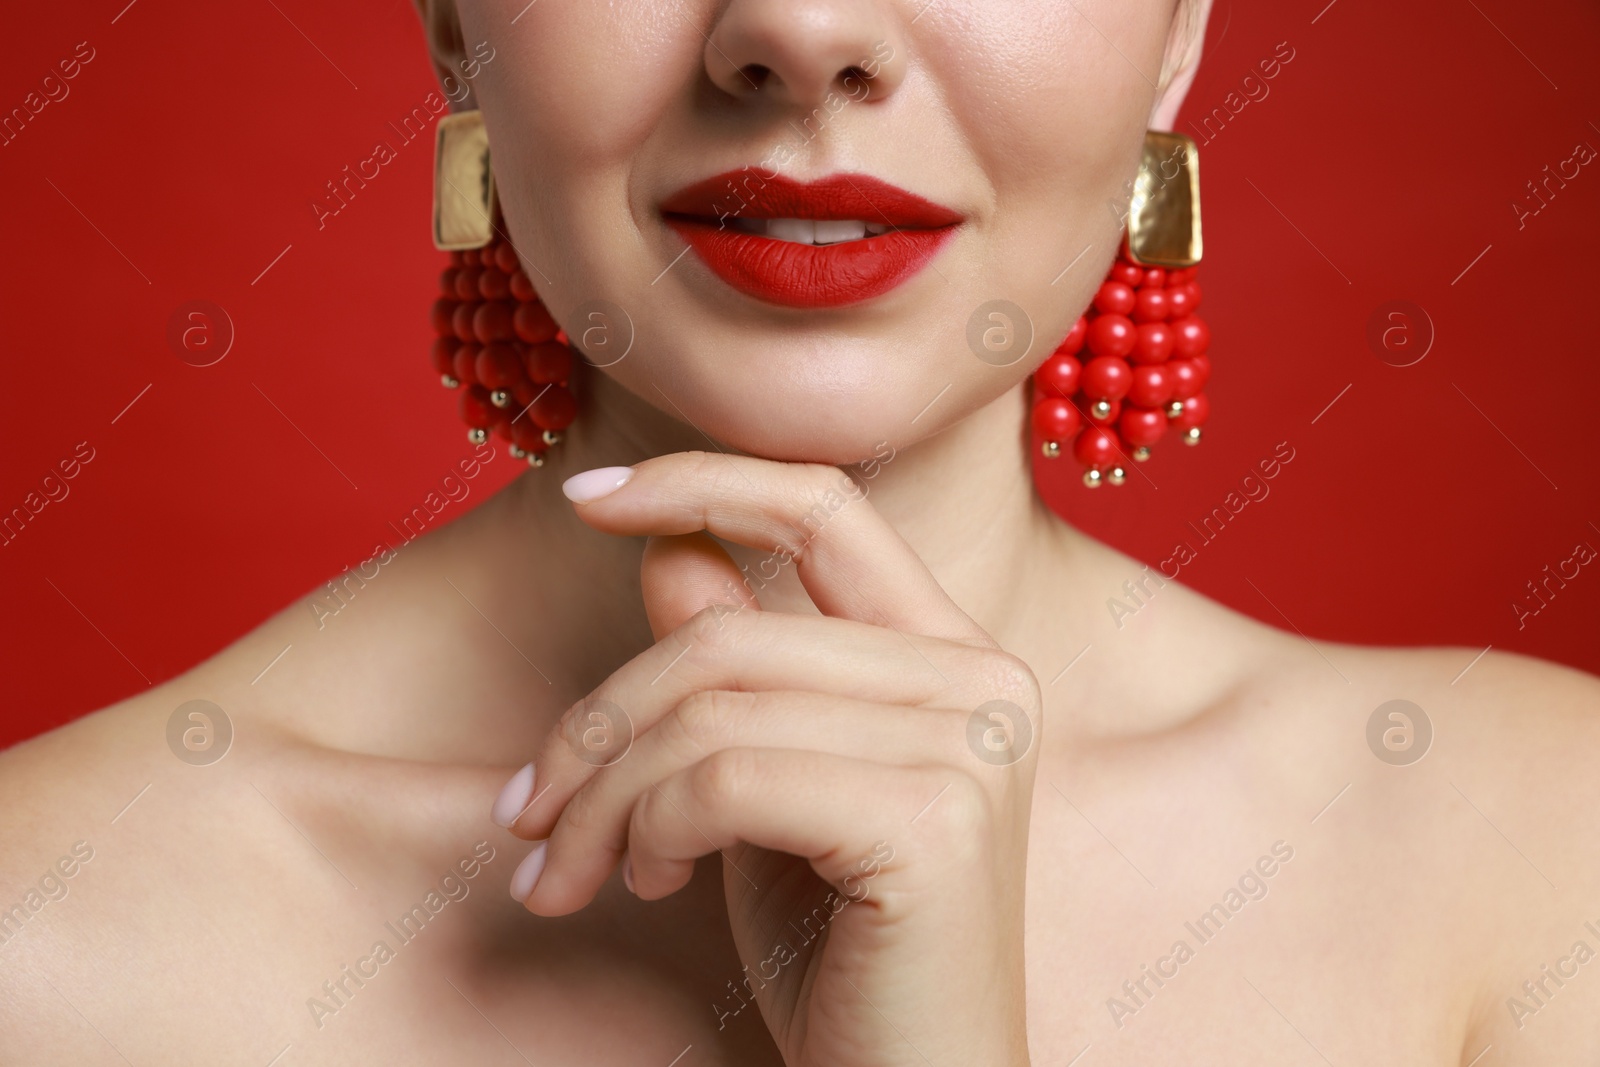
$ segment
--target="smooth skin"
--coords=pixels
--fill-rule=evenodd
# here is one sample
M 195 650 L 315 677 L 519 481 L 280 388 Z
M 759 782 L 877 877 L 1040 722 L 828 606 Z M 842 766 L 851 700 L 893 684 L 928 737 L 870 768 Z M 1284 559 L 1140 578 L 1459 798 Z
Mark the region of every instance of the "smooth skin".
M 701 454 L 667 455 L 638 465 L 624 485 L 579 505 L 585 522 L 614 535 L 668 535 L 645 550 L 646 594 L 686 572 L 713 598 L 719 585 L 736 593 L 676 625 L 668 607 L 651 613 L 662 640 L 622 668 L 569 712 L 541 748 L 514 832 L 549 843 L 535 852 L 540 875 L 525 903 L 535 914 L 562 915 L 590 904 L 626 852 L 633 891 L 651 901 L 685 888 L 700 857 L 721 852 L 733 938 L 745 960 L 772 960 L 775 935 L 815 914 L 828 933 L 793 959 L 759 968 L 761 1011 L 787 1064 L 913 1063 L 925 1044 L 958 1063 L 1027 1063 L 1022 941 L 1028 820 L 1037 748 L 1002 745 L 1001 765 L 975 759 L 967 723 L 977 708 L 999 700 L 1027 721 L 1011 726 L 1031 738 L 1041 729 L 1041 690 L 1028 664 L 1006 653 L 947 596 L 907 544 L 866 502 L 865 491 L 835 468 Z M 707 533 L 750 548 L 780 545 L 821 617 L 760 611 L 732 560 Z M 600 769 L 585 759 L 584 731 L 597 701 L 625 711 L 635 741 Z M 935 952 L 981 964 L 957 971 L 925 966 Z M 863 862 L 876 856 L 869 887 L 862 883 Z
M 1133 171 L 1140 131 L 1175 114 L 1195 56 L 1173 3 L 812 0 L 589 4 L 485 0 L 423 6 L 436 65 L 449 70 L 483 40 L 495 51 L 471 85 L 488 121 L 510 233 L 558 319 L 595 296 L 626 306 L 639 330 L 635 352 L 584 382 L 585 412 L 544 470 L 532 471 L 455 523 L 405 546 L 331 618 L 308 596 L 193 671 L 0 755 L 0 1063 L 490 1064 L 1570 1064 L 1600 1057 L 1600 967 L 1574 945 L 1600 946 L 1600 856 L 1592 838 L 1600 686 L 1588 675 L 1498 652 L 1370 649 L 1308 641 L 1253 622 L 1168 581 L 1120 626 L 1104 608 L 1147 568 L 1077 533 L 1036 498 L 1025 448 L 1027 361 L 999 369 L 972 358 L 963 336 L 971 309 L 999 294 L 1027 308 L 1041 336 L 1066 332 L 1111 257 L 1106 205 Z M 679 253 L 651 205 L 684 182 L 759 159 L 878 40 L 894 46 L 868 104 L 843 109 L 787 165 L 798 178 L 860 168 L 956 207 L 969 219 L 930 271 L 871 307 L 797 316 L 735 297 Z M 1399 697 L 1426 708 L 1435 732 L 1427 757 L 1403 768 L 1377 760 L 1365 739 L 1373 708 Z M 223 760 L 194 767 L 167 745 L 173 710 L 200 698 L 224 708 L 235 734 Z M 1024 758 L 1002 768 L 968 743 L 971 712 L 996 699 L 1020 708 L 1034 734 Z M 596 711 L 616 705 L 633 721 L 631 748 L 604 768 L 583 759 Z M 573 504 L 561 492 L 568 476 L 619 465 L 634 472 L 608 495 Z M 533 761 L 530 805 L 495 799 Z M 768 70 L 755 93 L 738 72 Z

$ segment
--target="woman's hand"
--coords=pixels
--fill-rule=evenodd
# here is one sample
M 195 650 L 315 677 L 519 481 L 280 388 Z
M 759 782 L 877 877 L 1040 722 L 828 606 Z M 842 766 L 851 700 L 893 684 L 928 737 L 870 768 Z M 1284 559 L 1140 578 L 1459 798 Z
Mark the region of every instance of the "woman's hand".
M 620 862 L 630 889 L 646 901 L 670 895 L 689 882 L 696 858 L 721 851 L 730 923 L 744 967 L 712 1010 L 725 1026 L 753 998 L 789 1065 L 1026 1064 L 1023 923 L 1028 824 L 1041 703 L 1036 678 L 959 609 L 851 479 L 833 467 L 688 452 L 581 475 L 568 485 L 585 522 L 610 534 L 653 535 L 644 566 L 647 607 L 659 640 L 572 708 L 496 805 L 496 817 L 521 837 L 542 841 L 513 878 L 513 891 L 535 914 L 560 915 L 585 907 Z M 728 555 L 701 530 L 749 547 L 774 550 L 774 565 L 792 565 L 822 617 L 760 611 Z

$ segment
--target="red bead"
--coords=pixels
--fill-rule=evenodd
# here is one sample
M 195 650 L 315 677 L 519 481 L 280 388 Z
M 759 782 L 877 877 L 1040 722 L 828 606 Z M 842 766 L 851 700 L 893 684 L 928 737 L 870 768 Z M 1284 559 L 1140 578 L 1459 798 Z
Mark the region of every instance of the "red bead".
M 1134 288 L 1139 285 L 1144 274 L 1143 269 L 1121 258 L 1113 265 L 1108 274 L 1109 279 Z
M 541 302 L 520 303 L 515 310 L 513 324 L 516 336 L 523 341 L 529 343 L 536 343 L 548 341 L 555 337 L 559 327 Z
M 519 269 L 518 255 L 514 247 L 508 241 L 500 244 L 495 248 L 494 265 L 508 276 L 516 273 Z
M 481 273 L 481 268 L 469 265 L 461 267 L 456 276 L 456 295 L 458 299 L 465 301 L 477 301 L 481 299 L 481 295 L 478 290 L 478 280 Z
M 457 304 L 454 299 L 441 298 L 435 301 L 431 310 L 431 323 L 435 333 L 441 336 L 454 335 L 453 316 Z
M 548 444 L 544 440 L 542 435 L 544 431 L 526 413 L 519 417 L 515 417 L 510 424 L 511 439 L 513 444 L 530 453 L 544 453 L 548 448 Z
M 483 343 L 495 341 L 510 341 L 515 335 L 513 324 L 513 305 L 508 302 L 487 302 L 478 306 L 473 319 L 473 328 L 476 339 Z
M 456 350 L 460 344 L 454 337 L 437 337 L 432 345 L 430 357 L 433 368 L 439 374 L 453 376 L 454 369 L 453 358 Z
M 1201 303 L 1201 287 L 1197 281 L 1191 281 L 1184 287 L 1191 295 L 1191 312 L 1197 310 Z
M 525 357 L 526 374 L 531 381 L 540 384 L 566 382 L 571 374 L 573 363 L 571 350 L 566 345 L 551 341 L 529 345 Z
M 1183 358 L 1190 358 L 1205 354 L 1209 348 L 1210 332 L 1203 320 L 1192 315 L 1172 323 L 1174 334 L 1174 355 Z
M 460 251 L 461 263 L 464 266 L 480 266 L 479 249 L 465 249 Z
M 570 425 L 576 415 L 576 401 L 566 389 L 558 385 L 550 385 L 533 404 L 527 415 L 544 429 L 555 431 L 563 430 Z
M 1089 325 L 1086 337 L 1086 343 L 1091 352 L 1098 356 L 1125 357 L 1133 350 L 1136 335 L 1133 322 L 1125 316 L 1117 314 L 1105 314 L 1097 317 Z
M 442 295 L 452 300 L 456 299 L 456 284 L 455 280 L 457 272 L 456 268 L 452 266 L 444 269 L 440 275 L 440 291 Z
M 463 422 L 470 427 L 488 429 L 494 420 L 492 414 L 495 410 L 489 398 L 488 392 L 483 386 L 474 384 L 462 390 L 460 396 L 460 412 Z
M 478 306 L 476 303 L 468 303 L 464 302 L 456 305 L 452 314 L 452 331 L 458 339 L 467 342 L 476 341 L 476 335 L 473 327 L 474 315 Z
M 1202 390 L 1209 376 L 1211 364 L 1206 356 L 1190 359 L 1180 359 L 1169 362 L 1166 368 L 1172 380 L 1171 398 L 1183 400 L 1196 395 Z
M 1174 378 L 1168 365 L 1143 365 L 1132 367 L 1131 382 L 1126 398 L 1131 404 L 1146 408 L 1162 408 L 1174 395 Z
M 1074 355 L 1082 348 L 1088 328 L 1088 319 L 1081 315 L 1076 321 L 1069 333 L 1056 350 L 1057 354 Z
M 1135 321 L 1142 324 L 1160 322 L 1166 319 L 1169 313 L 1168 291 L 1158 288 L 1146 288 L 1138 290 L 1133 317 Z
M 495 435 L 509 442 L 513 440 L 513 419 L 516 413 L 507 409 L 497 408 L 492 408 L 490 413 L 491 423 L 490 428 Z
M 510 299 L 509 276 L 494 267 L 484 268 L 478 279 L 478 290 L 482 298 L 486 300 L 505 300 Z
M 515 404 L 514 411 L 521 413 L 545 390 L 546 385 L 536 384 L 524 376 L 514 384 L 511 389 Z
M 1128 407 L 1122 413 L 1118 423 L 1118 430 L 1123 441 L 1135 447 L 1149 447 L 1157 443 L 1166 431 L 1169 421 L 1163 411 L 1140 407 Z
M 1209 401 L 1205 394 L 1201 393 L 1182 401 L 1183 411 L 1178 417 L 1169 420 L 1171 425 L 1176 429 L 1183 430 L 1203 425 L 1209 415 Z
M 1106 399 L 1116 401 L 1128 393 L 1131 383 L 1131 372 L 1127 363 L 1118 357 L 1102 356 L 1091 360 L 1083 367 L 1080 377 L 1080 386 L 1084 394 L 1092 400 Z
M 1115 424 L 1122 410 L 1122 400 L 1109 400 L 1107 412 L 1104 416 L 1097 415 L 1092 405 L 1085 410 L 1085 417 L 1092 426 L 1110 426 Z
M 1035 385 L 1043 395 L 1070 398 L 1077 392 L 1081 367 L 1079 360 L 1074 356 L 1057 353 L 1048 358 L 1035 373 Z
M 537 295 L 527 275 L 520 269 L 510 275 L 509 286 L 512 296 L 520 302 L 531 302 L 537 299 Z
M 1130 315 L 1135 307 L 1134 289 L 1119 281 L 1108 280 L 1102 284 L 1095 297 L 1093 302 L 1096 309 L 1105 314 Z
M 1182 285 L 1165 290 L 1168 306 L 1169 314 L 1174 321 L 1187 317 L 1192 311 L 1192 293 L 1187 285 Z
M 476 369 L 476 358 L 481 347 L 474 343 L 463 343 L 455 350 L 452 363 L 452 374 L 461 383 L 467 385 L 477 384 Z
M 1141 323 L 1137 326 L 1135 344 L 1128 357 L 1131 361 L 1141 364 L 1157 364 L 1165 362 L 1171 356 L 1174 339 L 1174 333 L 1168 324 L 1159 322 Z
M 1060 397 L 1045 397 L 1035 403 L 1032 410 L 1032 427 L 1042 439 L 1062 443 L 1067 442 L 1082 426 L 1082 416 L 1070 400 Z
M 1143 272 L 1143 276 L 1140 285 L 1144 287 L 1152 287 L 1159 288 L 1167 285 L 1167 272 L 1161 268 L 1149 268 Z
M 1193 279 L 1197 273 L 1197 267 L 1183 268 L 1168 271 L 1167 283 L 1168 287 L 1176 287 L 1184 284 Z
M 449 252 L 450 262 L 451 265 L 457 267 L 463 265 L 464 261 L 463 253 L 459 250 Z
M 1120 443 L 1115 433 L 1106 428 L 1089 426 L 1079 435 L 1074 445 L 1073 452 L 1078 461 L 1087 467 L 1104 468 L 1115 464 L 1121 455 Z
M 477 356 L 475 363 L 476 378 L 479 383 L 490 389 L 507 389 L 523 377 L 524 371 L 522 361 L 515 348 L 507 342 L 499 341 L 484 346 Z

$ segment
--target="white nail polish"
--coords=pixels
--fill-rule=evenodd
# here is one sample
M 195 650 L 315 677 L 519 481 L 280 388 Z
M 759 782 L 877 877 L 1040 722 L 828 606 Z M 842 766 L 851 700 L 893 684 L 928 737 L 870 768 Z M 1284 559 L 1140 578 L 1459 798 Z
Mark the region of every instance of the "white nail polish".
M 510 896 L 519 903 L 525 903 L 537 884 L 545 866 L 548 841 L 541 841 L 517 867 L 511 879 Z
M 626 484 L 634 472 L 632 467 L 606 467 L 585 471 L 568 478 L 563 484 L 562 489 L 567 498 L 576 503 L 587 503 L 600 499 Z
M 530 762 L 520 770 L 505 785 L 492 806 L 491 817 L 496 824 L 502 827 L 510 827 L 520 813 L 529 805 L 533 794 L 534 782 L 534 765 Z

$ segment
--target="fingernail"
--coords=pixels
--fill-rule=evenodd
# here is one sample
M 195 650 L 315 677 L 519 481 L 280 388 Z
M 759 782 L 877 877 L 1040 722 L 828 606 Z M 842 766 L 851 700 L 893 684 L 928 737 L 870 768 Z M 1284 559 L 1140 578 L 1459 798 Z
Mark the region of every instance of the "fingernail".
M 624 860 L 622 866 L 622 878 L 626 887 L 630 893 L 637 895 L 633 879 L 633 875 L 631 861 L 631 855 L 625 854 Z
M 510 886 L 510 896 L 519 903 L 525 903 L 533 891 L 543 871 L 546 859 L 547 841 L 541 841 L 518 866 L 513 875 Z
M 509 828 L 519 815 L 528 805 L 533 795 L 535 766 L 530 762 L 515 774 L 503 788 L 492 806 L 491 816 L 496 825 Z
M 632 467 L 618 467 L 595 468 L 572 476 L 563 483 L 562 489 L 567 498 L 576 503 L 585 503 L 600 499 L 626 484 L 634 472 Z

